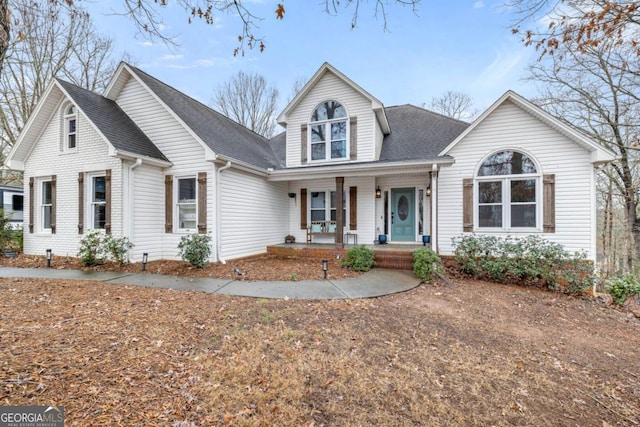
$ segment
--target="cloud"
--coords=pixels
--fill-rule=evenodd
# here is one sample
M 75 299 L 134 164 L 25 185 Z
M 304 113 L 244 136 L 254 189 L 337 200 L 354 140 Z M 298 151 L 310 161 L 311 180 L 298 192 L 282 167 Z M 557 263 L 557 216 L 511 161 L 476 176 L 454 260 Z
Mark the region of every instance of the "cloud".
M 528 60 L 530 51 L 523 47 L 518 48 L 510 50 L 503 49 L 496 51 L 493 61 L 485 67 L 476 80 L 475 85 L 487 87 L 494 87 L 499 86 L 511 77 L 513 70 L 520 74 L 522 70 L 521 66 L 523 62 Z
M 162 61 L 173 61 L 182 59 L 185 56 L 181 54 L 164 54 L 166 55 L 162 55 L 159 59 Z
M 477 1 L 473 4 L 473 8 L 475 9 L 479 9 L 484 8 L 485 5 L 483 1 Z

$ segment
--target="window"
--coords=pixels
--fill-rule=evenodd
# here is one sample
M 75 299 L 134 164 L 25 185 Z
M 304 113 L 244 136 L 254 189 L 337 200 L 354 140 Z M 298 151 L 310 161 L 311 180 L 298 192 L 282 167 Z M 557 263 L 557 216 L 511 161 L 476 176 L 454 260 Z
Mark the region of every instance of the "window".
M 91 180 L 91 207 L 90 211 L 91 215 L 91 226 L 95 229 L 105 229 L 106 223 L 106 180 L 105 176 L 94 176 Z
M 41 182 L 41 193 L 40 216 L 40 229 L 43 231 L 51 231 L 52 220 L 53 200 L 53 190 L 52 181 L 47 180 Z
M 65 136 L 64 149 L 66 151 L 72 151 L 76 149 L 77 143 L 77 116 L 75 107 L 72 105 L 65 110 L 64 121 Z
M 177 180 L 178 187 L 177 210 L 179 224 L 178 228 L 184 230 L 195 230 L 197 226 L 197 210 L 196 187 L 196 178 L 183 178 Z
M 311 191 L 310 216 L 310 221 L 323 221 L 328 220 L 333 221 L 337 221 L 336 212 L 336 191 Z M 343 224 L 346 224 L 346 191 L 343 200 Z M 327 199 L 329 200 L 329 204 L 327 204 Z
M 312 114 L 310 126 L 311 132 L 311 161 L 346 159 L 348 154 L 347 151 L 347 114 L 345 109 L 341 104 L 336 101 L 325 101 L 316 108 Z
M 489 156 L 481 165 L 476 178 L 477 188 L 477 223 L 479 228 L 507 229 L 530 228 L 539 228 L 539 210 L 540 176 L 533 160 L 526 155 L 517 151 L 505 150 Z

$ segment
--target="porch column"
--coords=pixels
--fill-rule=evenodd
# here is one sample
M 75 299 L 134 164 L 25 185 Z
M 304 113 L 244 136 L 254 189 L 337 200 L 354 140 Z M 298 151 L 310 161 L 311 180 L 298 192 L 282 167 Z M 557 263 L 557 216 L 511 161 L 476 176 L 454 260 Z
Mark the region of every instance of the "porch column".
M 439 253 L 438 240 L 438 181 L 438 168 L 437 164 L 434 164 L 430 173 L 431 197 L 431 249 L 438 253 Z
M 343 211 L 344 185 L 344 177 L 336 177 L 336 234 L 335 238 L 336 246 L 340 248 L 344 247 L 343 237 L 344 235 Z

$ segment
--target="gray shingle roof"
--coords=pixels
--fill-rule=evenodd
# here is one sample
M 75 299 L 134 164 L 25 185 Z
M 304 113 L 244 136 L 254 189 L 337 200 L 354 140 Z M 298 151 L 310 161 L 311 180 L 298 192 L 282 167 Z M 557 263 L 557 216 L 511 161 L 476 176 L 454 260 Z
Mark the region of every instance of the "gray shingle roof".
M 102 96 L 57 78 L 57 81 L 69 95 L 75 104 L 100 131 L 117 150 L 123 150 L 131 153 L 167 161 L 169 161 L 163 154 L 115 102 Z
M 279 159 L 268 140 L 198 101 L 171 87 L 135 67 L 129 65 L 130 69 L 194 132 L 214 153 L 219 154 L 263 168 L 279 168 L 285 164 Z
M 391 133 L 384 137 L 380 158 L 380 161 L 398 161 L 416 159 L 427 160 L 436 159 L 441 151 L 467 128 L 470 124 L 412 105 L 403 105 L 384 108 L 391 128 Z

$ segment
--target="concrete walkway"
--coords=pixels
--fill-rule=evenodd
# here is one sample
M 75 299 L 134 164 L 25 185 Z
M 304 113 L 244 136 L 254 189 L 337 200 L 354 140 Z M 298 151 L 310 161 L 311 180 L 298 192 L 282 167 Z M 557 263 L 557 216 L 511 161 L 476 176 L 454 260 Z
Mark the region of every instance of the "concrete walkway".
M 178 276 L 171 276 L 143 273 L 109 272 L 88 272 L 76 270 L 62 270 L 39 268 L 10 268 L 0 267 L 0 277 L 9 278 L 39 278 L 98 281 L 108 283 L 182 290 L 191 290 L 217 294 L 280 299 L 284 298 L 295 299 L 343 299 L 376 297 L 406 291 L 418 286 L 420 281 L 413 272 L 404 270 L 374 269 L 356 278 L 337 280 L 273 281 L 243 281 L 223 279 L 194 278 Z

